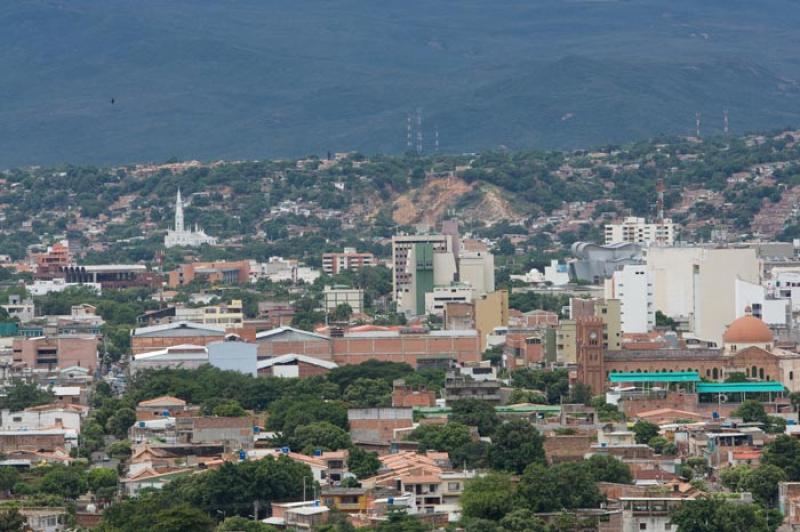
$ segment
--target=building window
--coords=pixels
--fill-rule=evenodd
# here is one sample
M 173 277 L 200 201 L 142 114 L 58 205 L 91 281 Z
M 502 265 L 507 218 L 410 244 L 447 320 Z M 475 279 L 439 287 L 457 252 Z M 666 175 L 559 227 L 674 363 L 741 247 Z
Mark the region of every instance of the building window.
M 789 379 L 790 381 L 793 380 L 793 371 L 790 371 L 789 374 Z
M 639 523 L 639 530 L 647 530 L 647 524 L 643 522 L 641 523 Z
M 449 482 L 448 485 L 448 490 L 451 491 L 459 491 L 460 489 L 460 484 L 457 482 Z
M 760 368 L 759 371 L 759 378 L 762 380 L 764 380 L 764 368 Z

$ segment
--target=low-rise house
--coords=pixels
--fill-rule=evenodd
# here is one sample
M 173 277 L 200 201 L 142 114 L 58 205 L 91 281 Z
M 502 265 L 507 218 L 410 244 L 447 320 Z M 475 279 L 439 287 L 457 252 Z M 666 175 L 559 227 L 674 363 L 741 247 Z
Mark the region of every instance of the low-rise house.
M 85 412 L 83 409 L 57 404 L 50 404 L 30 408 L 15 412 L 5 409 L 0 412 L 0 428 L 12 430 L 35 429 L 54 427 L 59 427 L 73 430 L 77 433 L 80 433 L 82 418 Z
M 177 433 L 182 434 L 189 432 L 189 443 L 196 444 L 219 444 L 224 446 L 226 450 L 236 450 L 249 449 L 254 446 L 254 419 L 248 416 L 238 417 L 213 417 L 176 418 Z
M 131 497 L 137 496 L 142 489 L 161 489 L 167 484 L 173 480 L 192 474 L 194 470 L 190 468 L 174 468 L 158 471 L 148 468 L 139 471 L 135 474 L 129 476 L 120 480 L 125 494 Z
M 5 453 L 22 450 L 33 451 L 47 451 L 52 452 L 58 450 L 65 450 L 69 451 L 73 443 L 77 441 L 77 431 L 60 428 L 42 428 L 40 429 L 0 429 L 0 452 Z
M 172 396 L 162 396 L 153 399 L 142 401 L 138 404 L 136 410 L 137 420 L 143 420 L 158 419 L 166 417 L 193 417 L 199 415 L 200 409 L 199 407 L 189 405 L 182 399 Z
M 413 424 L 413 408 L 361 408 L 348 410 L 348 420 L 350 427 L 350 434 L 354 442 L 358 443 L 388 446 L 396 437 L 397 431 L 411 428 Z
M 490 366 L 479 365 L 459 368 L 448 372 L 445 379 L 444 398 L 447 403 L 463 399 L 479 399 L 494 404 L 499 404 L 501 400 L 500 390 L 501 384 L 496 375 L 495 369 Z
M 332 508 L 345 513 L 352 514 L 365 513 L 368 509 L 370 498 L 368 491 L 363 488 L 322 487 L 320 496 L 325 506 Z
M 21 515 L 25 518 L 27 527 L 31 530 L 38 532 L 61 532 L 69 529 L 67 524 L 68 513 L 66 507 L 26 507 L 24 506 L 19 509 Z
M 310 530 L 327 522 L 330 509 L 318 500 L 304 502 L 278 503 L 271 503 L 271 508 L 272 516 L 262 521 L 263 523 L 283 528 L 306 530 Z

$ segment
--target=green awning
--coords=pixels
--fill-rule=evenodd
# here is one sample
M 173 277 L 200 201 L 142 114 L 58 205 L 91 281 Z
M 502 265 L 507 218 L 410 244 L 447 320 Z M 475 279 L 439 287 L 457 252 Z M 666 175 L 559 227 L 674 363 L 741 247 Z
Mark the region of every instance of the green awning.
M 706 393 L 756 393 L 761 392 L 766 393 L 770 392 L 777 393 L 785 391 L 784 387 L 780 382 L 772 381 L 762 381 L 758 382 L 717 383 L 699 383 L 696 388 L 697 393 L 701 394 Z
M 664 383 L 679 382 L 700 382 L 700 378 L 698 372 L 692 371 L 686 372 L 650 372 L 646 373 L 632 372 L 609 373 L 609 379 L 612 383 L 641 382 L 660 382 Z

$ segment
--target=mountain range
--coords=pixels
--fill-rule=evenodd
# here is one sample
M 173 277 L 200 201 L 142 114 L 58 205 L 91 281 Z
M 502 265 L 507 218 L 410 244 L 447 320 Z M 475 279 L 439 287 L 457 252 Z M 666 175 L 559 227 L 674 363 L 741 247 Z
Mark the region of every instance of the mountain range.
M 400 154 L 407 149 L 408 120 L 411 116 L 413 147 L 420 129 L 424 152 L 434 151 L 437 130 L 440 151 L 459 152 L 498 149 L 591 147 L 664 134 L 692 134 L 695 129 L 695 113 L 700 113 L 702 134 L 720 133 L 727 110 L 732 134 L 800 123 L 800 62 L 795 51 L 800 48 L 800 5 L 797 0 L 730 1 L 646 0 L 406 0 L 402 2 L 349 0 L 9 0 L 0 4 L 0 167 L 57 163 L 108 164 L 177 159 L 259 159 L 352 150 Z M 419 109 L 423 127 L 416 127 Z

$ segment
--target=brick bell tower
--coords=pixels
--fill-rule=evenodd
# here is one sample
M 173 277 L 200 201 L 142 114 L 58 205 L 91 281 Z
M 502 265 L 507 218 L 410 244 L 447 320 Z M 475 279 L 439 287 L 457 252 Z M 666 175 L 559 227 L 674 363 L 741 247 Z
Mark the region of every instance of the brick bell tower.
M 603 334 L 604 326 L 601 318 L 593 316 L 579 317 L 576 324 L 576 343 L 578 368 L 577 373 L 577 381 L 590 387 L 593 394 L 602 394 L 605 390 L 606 378 L 605 371 L 603 345 Z

